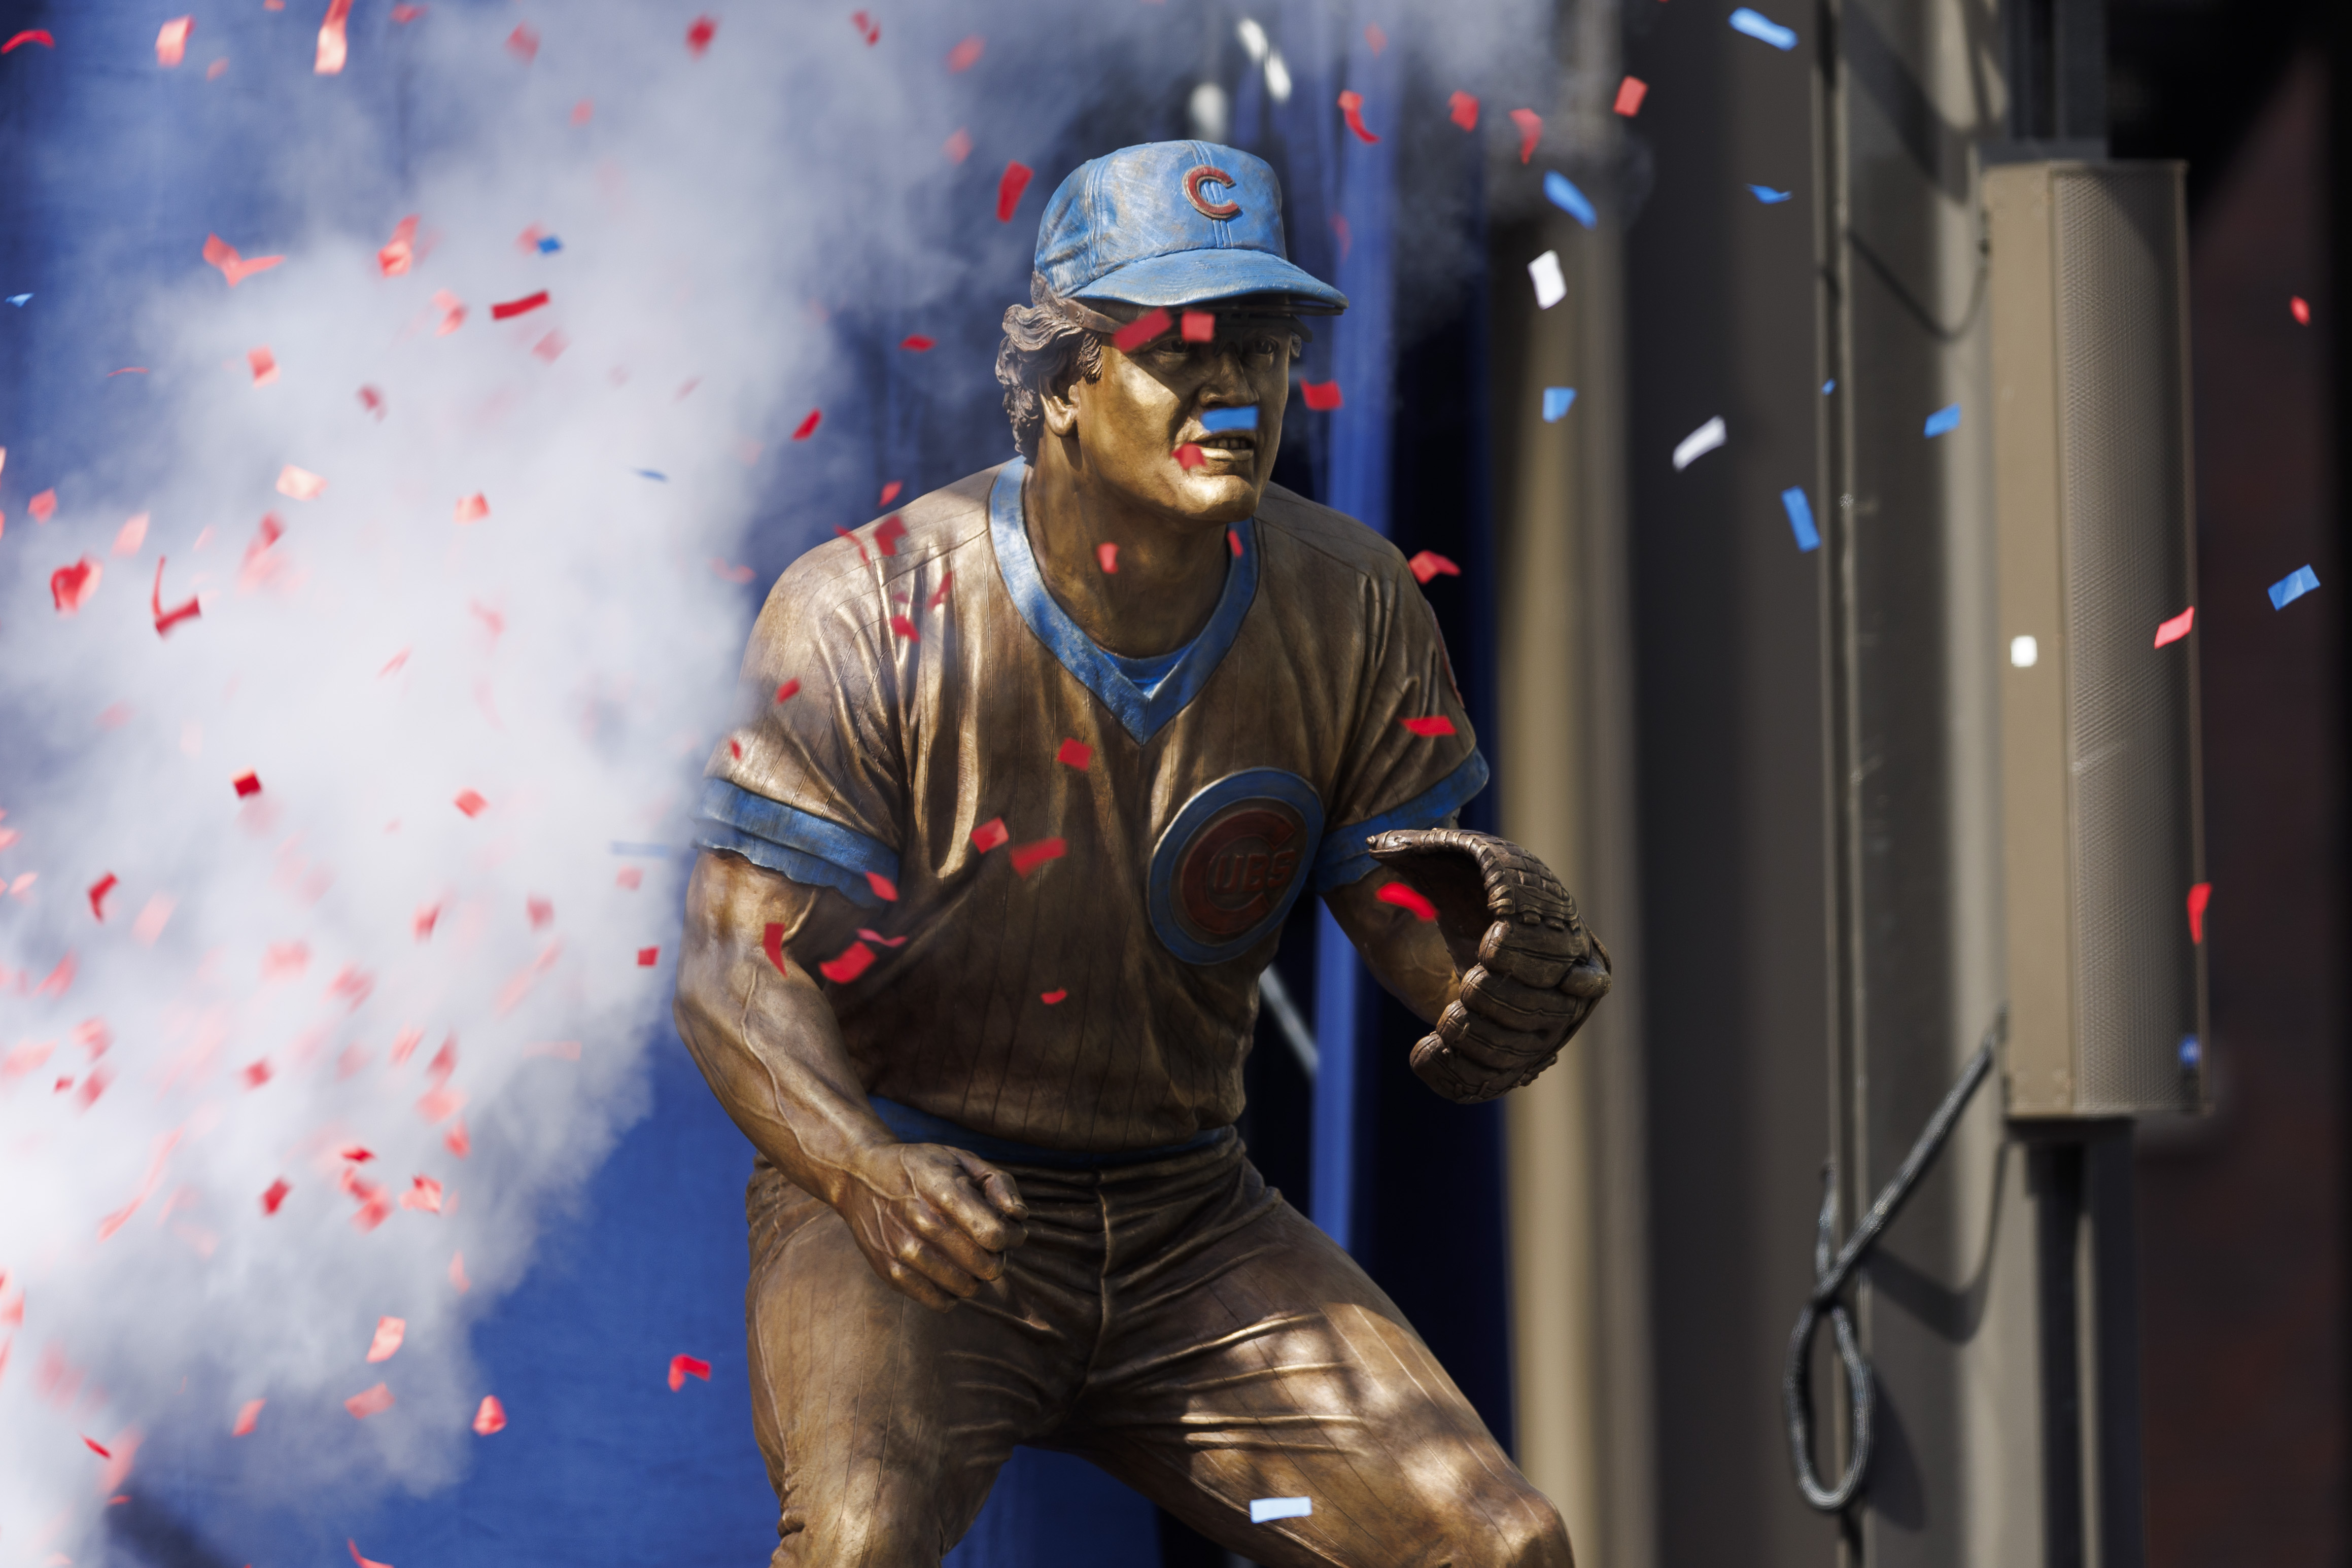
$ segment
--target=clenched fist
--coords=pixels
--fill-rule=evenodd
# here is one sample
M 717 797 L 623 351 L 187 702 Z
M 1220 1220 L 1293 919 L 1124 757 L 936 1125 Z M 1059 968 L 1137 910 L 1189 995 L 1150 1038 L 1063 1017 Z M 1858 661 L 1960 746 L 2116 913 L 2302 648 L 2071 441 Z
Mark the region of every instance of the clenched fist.
M 1486 1101 L 1532 1081 L 1557 1060 L 1558 1053 L 1611 987 L 1612 967 L 1606 949 L 1582 926 L 1572 896 L 1536 857 L 1508 841 L 1457 828 L 1388 831 L 1370 839 L 1371 856 L 1429 898 L 1461 982 L 1458 996 L 1411 1054 L 1418 1076 L 1443 1096 L 1465 1103 Z
M 894 1288 L 927 1306 L 944 1312 L 1003 1273 L 1003 1253 L 1025 1240 L 1027 1209 L 1012 1177 L 966 1151 L 942 1145 L 899 1144 L 871 1148 L 858 1158 L 835 1203 L 876 1272 Z

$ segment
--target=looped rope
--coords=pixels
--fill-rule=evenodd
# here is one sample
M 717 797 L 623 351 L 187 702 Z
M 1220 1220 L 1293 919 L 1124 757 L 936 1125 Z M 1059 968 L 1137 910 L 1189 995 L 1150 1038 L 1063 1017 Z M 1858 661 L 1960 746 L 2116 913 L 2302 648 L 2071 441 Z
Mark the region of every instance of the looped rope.
M 1781 1382 L 1784 1413 L 1797 1482 L 1807 1503 L 1819 1511 L 1836 1514 L 1849 1507 L 1861 1490 L 1873 1452 L 1874 1380 L 1842 1293 L 1848 1281 L 1939 1153 L 1959 1116 L 1991 1068 L 1997 1046 L 2006 1032 L 2006 1007 L 1997 1016 L 1958 1078 L 1938 1106 L 1902 1165 L 1832 1260 L 1832 1237 L 1837 1210 L 1834 1161 L 1824 1166 L 1824 1197 L 1819 1217 L 1814 1257 L 1815 1284 L 1792 1332 Z M 1848 1461 L 1835 1487 L 1824 1487 L 1813 1467 L 1809 1371 L 1812 1335 L 1824 1312 L 1830 1319 L 1846 1378 L 1852 1437 Z

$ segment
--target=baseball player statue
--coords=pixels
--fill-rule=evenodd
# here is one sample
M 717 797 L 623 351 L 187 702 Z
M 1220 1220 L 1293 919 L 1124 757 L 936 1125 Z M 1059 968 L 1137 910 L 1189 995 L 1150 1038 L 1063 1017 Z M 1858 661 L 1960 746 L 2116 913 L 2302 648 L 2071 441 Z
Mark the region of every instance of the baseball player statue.
M 755 701 L 709 766 L 676 1010 L 684 1040 L 758 1156 L 750 1191 L 749 1352 L 756 1432 L 781 1508 L 776 1564 L 933 1565 L 965 1533 L 1016 1444 L 1081 1454 L 1233 1551 L 1265 1565 L 1569 1565 L 1559 1515 L 1515 1468 L 1396 1307 L 1345 1251 L 1266 1187 L 1234 1134 L 1262 975 L 1292 904 L 1311 887 L 1386 988 L 1433 1026 L 1411 1061 L 1436 1092 L 1472 1103 L 1541 1073 L 1610 986 L 1610 960 L 1552 873 L 1521 848 L 1450 825 L 1487 779 L 1432 613 L 1399 551 L 1359 522 L 1270 485 L 1302 318 L 1342 311 L 1346 298 L 1286 261 L 1276 180 L 1249 153 L 1192 141 L 1129 147 L 1079 167 L 1043 215 L 1029 304 L 1007 310 L 997 370 L 1018 455 L 802 557 L 778 580 L 751 633 L 743 673 Z M 1306 1498 L 1306 1514 L 1253 1524 L 1253 1499 Z

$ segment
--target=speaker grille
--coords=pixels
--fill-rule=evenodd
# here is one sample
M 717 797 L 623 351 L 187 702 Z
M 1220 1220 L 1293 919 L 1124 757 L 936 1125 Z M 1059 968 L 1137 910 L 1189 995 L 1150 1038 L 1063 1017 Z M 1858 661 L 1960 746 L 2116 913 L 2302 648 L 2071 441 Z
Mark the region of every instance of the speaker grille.
M 2067 692 L 2076 972 L 2077 1114 L 2198 1103 L 2196 1074 L 2182 1071 L 2178 1042 L 2198 1029 L 2197 958 L 2188 941 L 2184 897 L 2195 876 L 2192 646 L 2152 647 L 2155 627 L 2193 601 L 2186 482 L 2185 337 L 2179 319 L 2178 178 L 2168 167 L 2053 171 L 2068 665 Z

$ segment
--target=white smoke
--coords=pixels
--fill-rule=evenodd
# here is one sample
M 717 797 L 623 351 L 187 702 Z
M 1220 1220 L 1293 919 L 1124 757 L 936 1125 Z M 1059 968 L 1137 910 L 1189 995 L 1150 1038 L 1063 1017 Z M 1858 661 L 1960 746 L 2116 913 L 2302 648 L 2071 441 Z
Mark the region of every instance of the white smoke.
M 1070 120 L 1116 94 L 1167 95 L 1174 131 L 1203 55 L 1166 42 L 1178 6 L 1055 3 L 883 12 L 870 44 L 841 4 L 730 10 L 699 57 L 688 47 L 692 5 L 432 6 L 406 24 L 362 5 L 346 76 L 281 84 L 270 194 L 311 228 L 219 235 L 247 256 L 285 256 L 232 287 L 189 246 L 186 274 L 136 303 L 155 412 L 133 444 L 69 474 L 8 469 L 0 565 L 0 1559 L 83 1556 L 105 1500 L 137 1476 L 139 1445 L 207 1452 L 205 1469 L 266 1497 L 442 1483 L 460 1472 L 484 1386 L 467 1352 L 467 1325 L 528 1269 L 536 1226 L 645 1108 L 640 1052 L 669 1006 L 682 862 L 609 846 L 684 844 L 699 768 L 732 703 L 732 672 L 760 586 L 744 586 L 744 537 L 764 502 L 862 463 L 836 425 L 793 443 L 802 417 L 845 388 L 827 312 L 971 315 L 958 297 L 1000 235 L 986 196 L 1005 160 L 1049 152 Z M 396 52 L 417 162 L 404 188 L 378 194 L 384 126 L 356 81 Z M 941 62 L 967 33 L 1020 68 L 950 75 Z M 88 559 L 98 574 L 74 614 L 53 609 L 51 572 Z M 388 276 L 379 254 L 414 213 L 409 266 Z M 356 1421 L 342 1406 L 382 1382 L 397 1404 Z M 389 1360 L 365 1360 L 383 1317 L 406 1325 Z M 808 539 L 864 517 L 790 516 Z M 195 596 L 201 612 L 158 636 L 155 615 Z M 549 303 L 500 322 L 490 308 L 546 290 Z M 214 59 L 201 15 L 181 72 Z M 37 523 L 21 502 L 54 485 L 56 515 Z M 1033 234 L 1042 185 L 1005 233 Z M 321 5 L 294 0 L 289 25 L 312 27 Z

